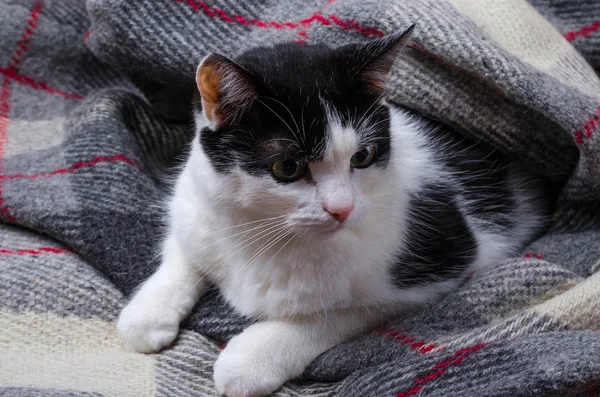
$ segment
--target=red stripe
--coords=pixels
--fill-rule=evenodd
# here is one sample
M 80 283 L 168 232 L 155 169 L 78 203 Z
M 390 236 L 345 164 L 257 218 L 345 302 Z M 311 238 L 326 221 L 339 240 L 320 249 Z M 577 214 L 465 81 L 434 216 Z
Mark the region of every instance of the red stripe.
M 488 344 L 484 343 L 456 351 L 451 358 L 443 361 L 435 365 L 429 373 L 419 378 L 414 381 L 411 388 L 396 394 L 395 397 L 407 397 L 419 393 L 426 384 L 440 377 L 444 374 L 448 367 L 459 364 L 466 359 L 471 354 L 481 349 L 487 345 Z
M 74 173 L 75 172 L 82 168 L 94 166 L 101 163 L 118 163 L 120 162 L 128 164 L 141 168 L 136 162 L 122 155 L 115 155 L 113 156 L 100 156 L 87 161 L 83 161 L 73 164 L 71 167 L 58 169 L 53 171 L 33 174 L 22 174 L 0 175 L 0 181 L 16 179 L 33 179 L 50 177 L 62 174 Z
M 317 13 L 316 15 L 315 13 L 315 18 L 316 20 L 324 25 L 331 25 L 331 23 L 328 19 Z
M 233 16 L 238 22 L 239 23 L 248 26 L 252 25 L 252 23 L 251 22 L 246 20 L 244 17 L 237 15 L 233 15 Z
M 425 354 L 431 352 L 437 346 L 436 343 L 430 343 L 411 337 L 400 332 L 392 329 L 383 329 L 374 333 L 380 336 L 384 336 L 398 341 L 403 345 L 410 345 L 410 348 L 422 354 Z
M 600 115 L 600 107 L 598 107 L 594 113 L 588 119 L 583 125 L 583 128 L 578 130 L 574 133 L 574 137 L 577 144 L 583 144 L 585 140 L 592 138 L 596 132 L 600 127 L 600 117 L 597 116 Z
M 24 54 L 28 49 L 31 38 L 37 26 L 37 22 L 43 5 L 42 1 L 36 1 L 33 5 L 28 18 L 25 25 L 24 29 L 24 33 L 21 33 L 20 40 L 17 44 L 17 50 L 15 50 L 15 55 L 17 52 L 19 48 L 21 51 L 18 56 L 11 57 L 11 61 L 8 68 L 17 68 Z
M 339 26 L 346 30 L 350 30 L 351 28 L 347 25 L 341 19 L 334 15 L 331 15 L 330 17 L 332 21 L 336 23 Z
M 215 7 L 215 8 L 212 9 L 225 21 L 229 23 L 235 23 L 235 20 L 231 19 L 224 11 Z
M 16 69 L 20 63 L 22 58 L 29 47 L 29 43 L 36 27 L 39 16 L 43 6 L 42 1 L 36 1 L 33 4 L 28 18 L 24 27 L 24 32 L 20 35 L 20 39 L 17 43 L 16 47 L 11 56 L 9 65 L 6 71 L 11 73 L 16 74 Z M 2 169 L 2 164 L 4 153 L 4 147 L 7 141 L 10 110 L 10 98 L 11 82 L 15 76 L 3 74 L 3 82 L 0 91 L 0 174 Z M 15 222 L 15 217 L 11 215 L 8 207 L 3 197 L 3 190 L 0 184 L 0 213 L 7 220 L 11 222 Z
M 4 75 L 2 86 L 0 90 L 0 128 L 8 123 L 9 114 L 10 110 L 9 100 L 10 96 L 10 78 Z
M 425 345 L 426 344 L 422 341 L 417 341 L 417 342 L 412 344 L 411 347 L 411 349 L 419 349 Z
M 419 393 L 423 387 L 424 386 L 419 385 L 403 392 L 396 394 L 396 396 L 394 397 L 405 397 L 413 395 Z
M 361 33 L 366 36 L 372 36 L 383 37 L 385 34 L 381 31 L 376 28 L 372 27 L 364 27 L 358 24 L 356 21 L 352 20 L 347 20 L 346 22 L 351 25 L 355 29 Z
M 299 21 L 299 24 L 307 26 L 311 24 L 312 24 L 313 21 L 316 20 L 316 13 L 310 17 Z
M 267 28 L 268 26 L 267 24 L 261 21 L 256 19 L 252 19 L 250 22 L 255 25 L 261 28 Z
M 90 30 L 86 31 L 82 38 L 84 43 L 86 43 L 89 37 L 92 32 L 92 29 L 88 29 Z
M 27 85 L 37 90 L 41 90 L 53 94 L 55 94 L 67 99 L 84 99 L 81 95 L 73 93 L 68 93 L 58 89 L 51 87 L 45 82 L 37 81 L 32 77 L 20 74 L 18 74 L 16 70 L 12 68 L 7 69 L 0 67 L 0 74 L 19 83 Z
M 0 249 L 0 255 L 14 255 L 19 256 L 30 255 L 53 254 L 72 253 L 74 251 L 65 248 L 45 247 L 41 247 L 36 249 Z
M 438 370 L 438 371 L 430 373 L 430 374 L 420 378 L 415 381 L 414 384 L 419 384 L 425 383 L 429 381 L 437 378 L 443 374 L 445 372 L 442 370 Z
M 568 41 L 572 41 L 579 37 L 584 37 L 589 35 L 599 30 L 600 28 L 600 21 L 596 21 L 588 25 L 580 28 L 566 33 L 563 35 Z
M 542 251 L 538 251 L 540 252 L 527 252 L 522 255 L 523 258 L 533 258 L 540 259 L 540 260 L 544 258 L 544 255 Z
M 192 0 L 188 0 L 188 4 L 192 9 L 200 11 L 200 7 L 196 4 L 196 2 Z M 177 2 L 182 3 L 182 0 L 176 0 Z
M 4 75 L 1 89 L 0 90 L 0 171 L 2 164 L 2 159 L 4 152 L 4 146 L 6 139 L 9 121 L 10 109 L 10 79 Z M 6 217 L 7 220 L 12 222 L 16 219 L 12 215 L 8 214 L 8 209 L 3 198 L 3 188 L 0 183 L 0 214 Z
M 429 344 L 424 346 L 418 351 L 422 353 L 427 353 L 434 349 L 436 345 L 434 344 L 436 343 L 431 343 Z
M 252 19 L 239 15 L 230 13 L 219 8 L 211 7 L 204 2 L 200 1 L 188 0 L 186 4 L 194 10 L 203 13 L 209 17 L 214 18 L 218 18 L 228 23 L 235 23 L 247 26 L 254 26 L 265 29 L 272 28 L 279 30 L 284 28 L 295 29 L 301 26 L 307 27 L 316 21 L 324 25 L 335 25 L 339 26 L 345 30 L 355 30 L 367 36 L 377 36 L 382 37 L 384 33 L 373 27 L 365 27 L 352 20 L 343 20 L 338 16 L 333 14 L 326 17 L 317 12 L 310 16 L 297 22 L 287 21 L 283 21 L 285 22 L 261 20 L 253 18 Z M 183 0 L 174 0 L 179 3 L 183 4 Z

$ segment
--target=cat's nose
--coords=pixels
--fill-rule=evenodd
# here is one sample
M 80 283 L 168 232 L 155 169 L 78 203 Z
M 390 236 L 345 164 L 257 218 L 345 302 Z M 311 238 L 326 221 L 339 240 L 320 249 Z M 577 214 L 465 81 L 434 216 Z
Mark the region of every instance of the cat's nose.
M 345 221 L 348 218 L 354 207 L 354 203 L 348 203 L 344 205 L 337 207 L 332 207 L 324 206 L 325 211 L 326 211 L 336 220 L 341 223 Z

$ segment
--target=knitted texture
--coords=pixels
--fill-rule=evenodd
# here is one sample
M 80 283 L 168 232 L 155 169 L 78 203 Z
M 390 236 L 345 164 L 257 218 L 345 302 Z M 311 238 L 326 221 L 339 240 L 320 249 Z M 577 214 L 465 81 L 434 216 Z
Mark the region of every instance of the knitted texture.
M 248 325 L 213 289 L 201 299 L 173 347 L 153 356 L 124 352 L 113 325 L 126 298 L 157 266 L 155 251 L 163 229 L 161 203 L 167 197 L 169 179 L 194 131 L 189 113 L 196 65 L 211 50 L 231 57 L 253 46 L 284 41 L 338 45 L 378 37 L 417 22 L 413 45 L 391 74 L 391 100 L 429 116 L 522 161 L 523 165 L 564 185 L 552 228 L 517 258 L 477 271 L 456 291 L 435 304 L 398 318 L 387 327 L 329 350 L 316 359 L 301 377 L 276 392 L 277 396 L 591 396 L 600 393 L 600 82 L 595 71 L 600 70 L 600 3 L 592 0 L 413 0 L 409 1 L 315 0 L 278 1 L 116 0 L 0 0 L 0 219 L 5 222 L 0 226 L 0 396 L 216 396 L 212 382 L 212 366 L 221 345 Z

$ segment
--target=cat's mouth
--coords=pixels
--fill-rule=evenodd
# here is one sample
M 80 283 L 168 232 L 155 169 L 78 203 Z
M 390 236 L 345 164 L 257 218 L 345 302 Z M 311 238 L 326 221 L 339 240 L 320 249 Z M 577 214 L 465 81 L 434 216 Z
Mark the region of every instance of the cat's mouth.
M 336 222 L 332 223 L 313 225 L 303 225 L 299 227 L 302 229 L 307 229 L 315 233 L 321 234 L 321 233 L 328 236 L 336 233 L 343 229 L 343 223 Z
M 340 229 L 341 227 L 342 229 L 343 223 L 339 222 L 335 225 L 334 225 L 330 231 L 333 232 L 334 232 Z
M 346 222 L 339 222 L 331 219 L 327 221 L 316 221 L 300 222 L 296 222 L 295 227 L 300 230 L 304 230 L 312 232 L 326 235 L 330 235 L 334 234 L 338 232 L 346 227 Z
M 336 233 L 343 228 L 344 224 L 341 222 L 337 222 L 334 224 L 326 230 L 326 233 L 331 235 Z

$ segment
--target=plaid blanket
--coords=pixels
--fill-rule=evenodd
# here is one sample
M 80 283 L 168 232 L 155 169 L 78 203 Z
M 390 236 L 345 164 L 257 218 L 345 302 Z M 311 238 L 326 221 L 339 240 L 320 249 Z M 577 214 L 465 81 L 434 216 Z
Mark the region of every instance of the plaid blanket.
M 415 43 L 393 72 L 390 89 L 394 101 L 436 119 L 470 137 L 484 141 L 564 186 L 551 229 L 518 257 L 474 273 L 461 288 L 438 303 L 396 319 L 389 327 L 331 349 L 313 362 L 300 380 L 291 381 L 275 394 L 279 396 L 591 396 L 600 393 L 600 79 L 600 2 L 593 0 L 380 0 L 209 1 L 179 0 L 0 0 L 0 218 L 4 221 L 0 229 L 0 396 L 213 396 L 212 365 L 223 342 L 243 329 L 249 320 L 238 316 L 213 290 L 201 299 L 174 346 L 154 356 L 124 352 L 113 323 L 128 294 L 156 268 L 155 247 L 162 223 L 159 205 L 169 190 L 166 182 L 191 136 L 190 106 L 195 66 L 209 50 L 233 56 L 254 45 L 290 40 L 303 44 L 321 42 L 340 44 L 377 37 L 416 22 Z

